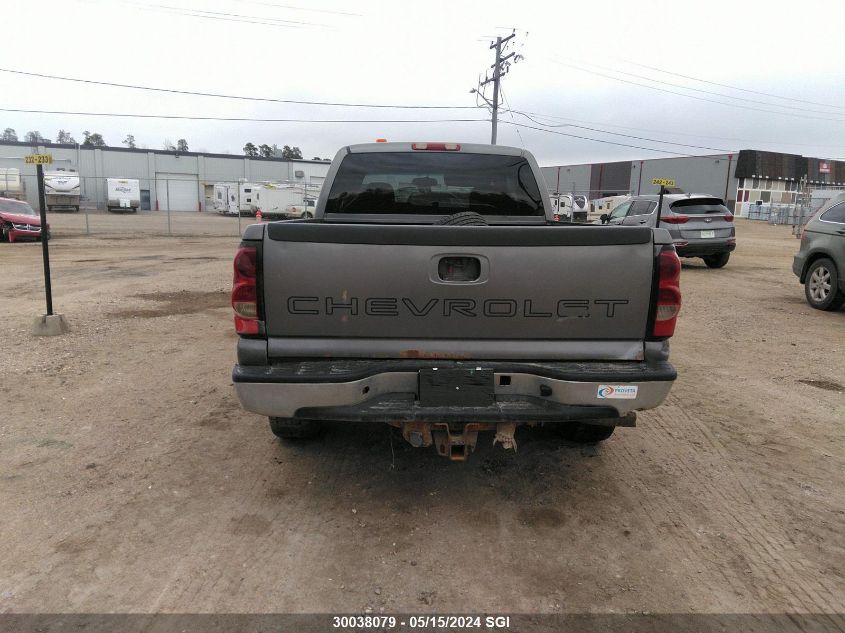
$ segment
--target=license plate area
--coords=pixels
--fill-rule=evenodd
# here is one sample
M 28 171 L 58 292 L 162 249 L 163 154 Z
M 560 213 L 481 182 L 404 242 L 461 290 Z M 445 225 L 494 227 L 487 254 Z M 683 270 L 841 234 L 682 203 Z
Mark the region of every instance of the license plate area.
M 715 230 L 702 230 L 701 233 L 701 238 L 714 238 L 715 236 Z
M 428 368 L 419 371 L 419 401 L 421 406 L 428 407 L 451 406 L 461 406 L 480 407 L 491 406 L 494 402 L 494 375 L 492 369 L 481 369 Z

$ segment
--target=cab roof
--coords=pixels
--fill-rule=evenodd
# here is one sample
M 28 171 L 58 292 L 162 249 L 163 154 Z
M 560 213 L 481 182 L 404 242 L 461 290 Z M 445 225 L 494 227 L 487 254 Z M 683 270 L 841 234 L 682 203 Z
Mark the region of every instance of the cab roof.
M 465 153 L 499 155 L 524 156 L 526 152 L 521 148 L 499 145 L 448 142 L 438 141 L 416 141 L 412 142 L 384 142 L 357 144 L 346 146 L 347 153 L 405 152 L 422 152 Z M 423 145 L 421 144 L 452 145 L 457 145 L 459 149 L 414 149 L 413 145 Z

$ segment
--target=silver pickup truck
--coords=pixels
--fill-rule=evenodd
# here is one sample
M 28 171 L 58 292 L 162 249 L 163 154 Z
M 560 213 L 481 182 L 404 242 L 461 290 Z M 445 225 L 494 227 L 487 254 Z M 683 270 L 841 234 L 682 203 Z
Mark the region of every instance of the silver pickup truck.
M 667 230 L 555 223 L 538 164 L 528 151 L 511 147 L 441 143 L 377 143 L 343 147 L 334 159 L 312 218 L 248 226 L 235 259 L 232 301 L 239 338 L 233 380 L 239 400 L 246 410 L 268 416 L 273 433 L 285 439 L 316 435 L 321 421 L 367 421 L 393 424 L 413 446 L 435 446 L 438 453 L 460 461 L 473 451 L 480 431 L 492 431 L 505 448 L 515 448 L 514 431 L 518 425 L 555 425 L 568 440 L 594 443 L 608 438 L 616 426 L 634 426 L 637 411 L 657 407 L 666 397 L 677 375 L 667 356 L 680 305 L 680 263 Z

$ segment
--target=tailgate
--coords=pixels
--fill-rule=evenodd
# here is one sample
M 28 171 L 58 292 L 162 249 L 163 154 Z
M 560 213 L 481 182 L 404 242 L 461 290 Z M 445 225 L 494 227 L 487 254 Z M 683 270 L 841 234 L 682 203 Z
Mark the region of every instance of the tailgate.
M 353 225 L 310 223 L 269 223 L 263 249 L 263 302 L 271 355 L 340 355 L 340 350 L 376 356 L 427 354 L 467 357 L 534 358 L 632 358 L 641 353 L 649 315 L 654 255 L 651 229 L 638 227 L 486 226 L 435 226 Z M 337 339 L 344 339 L 349 346 L 339 345 Z M 587 348 L 583 342 L 601 343 Z

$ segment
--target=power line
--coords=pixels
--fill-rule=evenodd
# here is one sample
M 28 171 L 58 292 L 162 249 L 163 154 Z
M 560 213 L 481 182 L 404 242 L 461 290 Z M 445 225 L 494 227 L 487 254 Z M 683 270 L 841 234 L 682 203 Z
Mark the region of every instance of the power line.
M 681 143 L 652 138 L 619 133 L 592 127 L 583 126 L 572 124 L 558 124 L 554 125 L 541 123 L 523 111 L 515 110 L 510 111 L 521 115 L 539 125 L 546 127 L 558 128 L 563 127 L 572 127 L 611 135 L 624 137 L 633 139 L 670 145 L 715 151 L 720 152 L 730 152 L 731 150 L 720 148 Z
M 767 143 L 765 144 L 778 143 L 784 145 L 816 147 L 845 148 L 845 145 L 830 145 L 815 143 L 797 143 L 781 141 L 758 140 L 745 138 L 716 136 L 710 135 L 679 132 L 663 129 L 646 128 L 616 124 L 604 122 L 598 122 L 525 110 L 521 110 L 522 113 L 545 119 L 567 122 L 573 121 L 577 123 L 584 123 L 630 130 L 659 133 L 671 135 L 714 140 L 743 142 L 751 144 L 756 144 Z
M 127 0 L 112 0 L 113 3 L 136 9 L 175 15 L 230 22 L 271 26 L 282 28 L 303 28 L 307 27 L 332 28 L 331 25 L 297 20 L 287 20 L 263 16 L 257 16 L 218 12 L 188 7 L 180 7 L 158 4 L 149 4 L 134 2 Z
M 489 123 L 489 119 L 472 119 L 462 118 L 440 119 L 314 119 L 280 118 L 238 117 L 228 117 L 146 114 L 98 112 L 80 111 L 63 111 L 7 108 L 0 108 L 0 111 L 39 114 L 49 114 L 79 116 L 161 119 L 222 121 L 243 122 L 311 123 L 434 123 L 457 122 L 480 122 Z
M 539 127 L 507 121 L 502 121 L 503 124 L 516 126 L 526 129 L 530 129 L 547 133 L 596 142 L 613 145 L 650 151 L 674 155 L 679 157 L 700 158 L 711 158 L 712 156 L 695 155 L 672 151 L 629 144 L 607 140 L 561 132 L 542 127 Z
M 708 84 L 727 88 L 748 93 L 801 103 L 817 105 L 824 107 L 845 108 L 845 106 L 841 106 L 779 95 L 772 93 L 763 92 L 708 80 L 678 73 L 639 63 L 628 60 L 623 60 L 630 64 L 663 73 Z
M 749 99 L 732 95 L 669 82 L 638 74 L 606 67 L 592 62 L 582 62 L 574 60 L 581 64 L 612 72 L 682 89 L 735 100 L 762 105 L 814 113 L 819 114 L 827 114 L 835 116 L 843 116 L 844 112 L 830 112 L 808 109 L 805 107 L 780 104 L 753 99 Z
M 290 118 L 233 117 L 125 113 L 78 111 L 68 111 L 4 108 L 0 108 L 0 111 L 33 114 L 44 114 L 74 116 L 85 116 L 150 119 L 246 122 L 301 123 L 340 124 L 347 123 L 387 124 L 396 123 L 419 123 L 489 122 L 489 119 L 452 118 L 446 119 L 312 119 Z M 596 128 L 573 125 L 573 127 L 601 133 L 664 144 L 723 152 L 731 151 L 718 148 L 679 143 L 618 133 Z M 519 114 L 544 127 L 559 127 L 543 124 L 521 111 L 508 108 L 508 112 L 513 116 L 513 113 Z M 597 139 L 590 139 L 599 142 L 610 142 Z M 509 124 L 520 126 L 513 121 Z M 525 146 L 520 134 L 520 142 Z
M 5 68 L 0 68 L 0 72 L 32 77 L 94 85 L 141 90 L 164 93 L 209 97 L 260 102 L 341 107 L 376 108 L 385 109 L 470 109 L 475 110 L 476 106 L 407 105 L 393 104 L 373 104 L 313 101 L 244 96 L 156 87 L 60 76 L 41 73 L 37 73 Z
M 763 112 L 809 119 L 822 120 L 832 122 L 845 122 L 845 119 L 833 119 L 825 117 L 804 116 L 797 113 L 785 112 L 760 108 L 738 104 L 724 102 L 662 88 L 604 74 L 599 72 L 556 60 L 550 60 L 554 63 L 573 68 L 580 71 L 599 76 L 616 81 L 688 98 L 731 107 L 755 111 Z
M 195 17 L 252 23 L 256 23 L 293 28 L 304 26 L 330 27 L 331 25 L 313 22 L 290 20 L 261 16 L 254 16 L 231 13 L 212 11 L 201 9 L 192 9 L 184 7 L 177 7 L 159 4 L 153 5 L 149 5 L 142 3 L 123 3 L 136 8 L 157 10 L 162 9 L 168 12 Z
M 502 95 L 504 102 L 507 107 L 507 111 L 511 119 L 511 120 L 515 122 L 514 116 L 514 112 L 511 108 L 510 104 L 505 93 L 503 85 L 501 87 Z M 523 149 L 526 149 L 525 143 L 522 137 L 521 133 L 517 127 L 516 131 Z
M 324 9 L 311 8 L 265 2 L 257 0 L 237 0 L 235 1 L 256 5 L 300 11 L 352 17 L 363 17 L 363 14 Z

